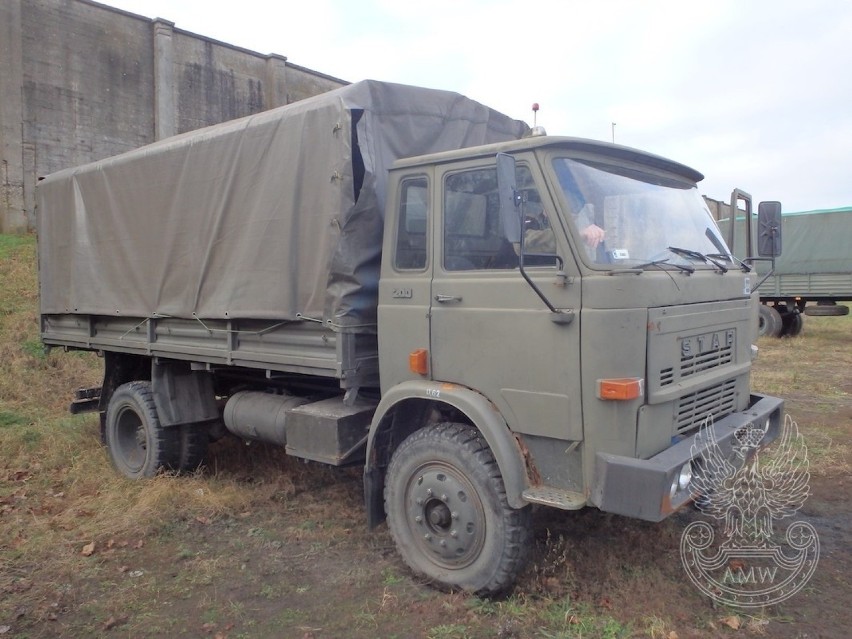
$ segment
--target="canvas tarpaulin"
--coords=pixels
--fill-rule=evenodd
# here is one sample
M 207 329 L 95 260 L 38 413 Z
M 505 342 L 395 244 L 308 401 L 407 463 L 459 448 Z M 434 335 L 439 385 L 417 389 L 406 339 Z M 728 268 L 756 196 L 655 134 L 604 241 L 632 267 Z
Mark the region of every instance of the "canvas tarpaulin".
M 782 221 L 782 254 L 776 261 L 776 271 L 778 275 L 793 274 L 852 273 L 852 209 L 829 210 L 784 214 Z
M 387 169 L 398 158 L 520 138 L 527 130 L 526 125 L 455 93 L 365 80 L 304 101 L 157 142 L 128 153 L 48 176 L 38 187 L 38 220 L 41 312 L 152 317 L 295 320 L 308 317 L 345 330 L 374 330 L 375 323 Z
M 821 210 L 785 213 L 782 218 L 782 254 L 775 261 L 775 275 L 843 274 L 852 272 L 852 252 L 849 247 L 852 243 L 852 207 L 843 209 Z M 743 258 L 748 252 L 745 246 L 745 218 L 741 216 L 736 219 L 734 254 Z M 724 219 L 719 222 L 724 238 L 728 238 L 730 219 Z M 768 262 L 756 262 L 758 273 L 766 273 L 769 269 Z M 752 222 L 752 234 L 756 239 L 760 228 L 754 215 Z

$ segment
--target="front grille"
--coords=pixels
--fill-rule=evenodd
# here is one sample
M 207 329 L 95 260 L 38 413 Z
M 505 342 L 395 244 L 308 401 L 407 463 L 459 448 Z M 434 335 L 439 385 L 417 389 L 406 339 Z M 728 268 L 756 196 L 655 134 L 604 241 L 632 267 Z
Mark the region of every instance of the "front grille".
M 730 363 L 733 357 L 733 348 L 731 344 L 718 350 L 696 355 L 681 358 L 681 370 L 680 374 L 682 378 L 704 371 L 709 370 Z
M 673 384 L 677 381 L 702 372 L 708 371 L 733 362 L 735 347 L 733 338 L 729 339 L 723 344 L 719 344 L 715 349 L 704 352 L 700 352 L 706 340 L 712 342 L 713 336 L 700 336 L 696 338 L 683 338 L 692 340 L 692 345 L 696 348 L 691 348 L 689 354 L 681 356 L 678 367 L 667 367 L 660 370 L 659 379 L 660 388 Z
M 716 421 L 734 412 L 736 404 L 736 380 L 732 379 L 705 389 L 684 396 L 679 399 L 676 406 L 675 421 L 675 430 L 677 434 L 684 434 L 698 427 L 708 416 L 712 416 Z

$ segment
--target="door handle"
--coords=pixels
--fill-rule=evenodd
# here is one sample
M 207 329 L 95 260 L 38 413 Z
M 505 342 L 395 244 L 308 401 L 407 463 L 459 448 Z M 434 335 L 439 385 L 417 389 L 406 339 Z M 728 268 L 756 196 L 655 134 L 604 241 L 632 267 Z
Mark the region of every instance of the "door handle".
M 448 303 L 461 302 L 463 297 L 459 296 L 455 296 L 451 295 L 437 294 L 434 298 L 436 302 L 443 303 Z

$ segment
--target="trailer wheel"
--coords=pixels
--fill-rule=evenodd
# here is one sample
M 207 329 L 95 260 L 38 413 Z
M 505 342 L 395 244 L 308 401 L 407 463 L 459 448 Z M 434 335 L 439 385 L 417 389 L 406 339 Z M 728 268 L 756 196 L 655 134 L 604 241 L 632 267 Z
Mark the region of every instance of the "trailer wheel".
M 788 313 L 782 316 L 783 324 L 783 329 L 782 336 L 787 337 L 795 337 L 801 334 L 804 322 L 800 313 L 796 312 Z
M 509 507 L 502 478 L 492 453 L 476 429 L 463 424 L 443 423 L 419 430 L 404 440 L 393 454 L 385 481 L 385 504 L 390 532 L 402 557 L 413 571 L 440 586 L 485 595 L 496 594 L 511 588 L 526 561 L 531 537 L 530 506 L 517 510 Z
M 158 471 L 176 468 L 180 455 L 180 445 L 177 428 L 165 428 L 161 426 L 157 413 L 150 382 L 144 381 L 135 381 L 121 385 L 114 393 L 108 405 L 106 421 L 106 444 L 113 466 L 122 474 L 131 479 L 153 477 Z
M 819 304 L 815 306 L 806 306 L 804 312 L 806 315 L 813 316 L 844 316 L 849 314 L 849 308 L 848 306 L 832 303 L 830 304 Z
M 780 313 L 773 307 L 763 304 L 759 306 L 759 336 L 780 337 L 783 329 L 783 323 Z

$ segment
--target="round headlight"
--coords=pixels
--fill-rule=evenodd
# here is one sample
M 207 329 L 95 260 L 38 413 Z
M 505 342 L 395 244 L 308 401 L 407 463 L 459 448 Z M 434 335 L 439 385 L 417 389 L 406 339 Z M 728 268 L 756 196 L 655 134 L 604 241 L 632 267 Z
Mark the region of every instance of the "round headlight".
M 692 462 L 690 461 L 683 465 L 675 476 L 672 482 L 670 491 L 670 495 L 673 499 L 677 493 L 687 489 L 693 477 Z
M 678 489 L 682 491 L 686 490 L 693 478 L 692 463 L 688 462 L 682 466 L 678 475 Z

